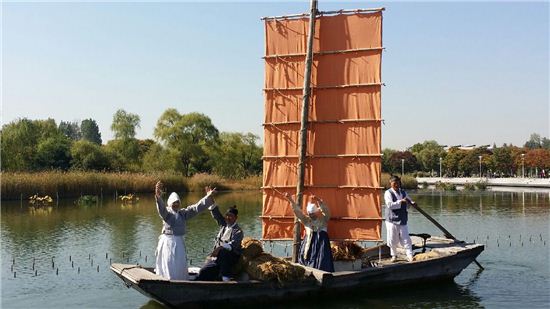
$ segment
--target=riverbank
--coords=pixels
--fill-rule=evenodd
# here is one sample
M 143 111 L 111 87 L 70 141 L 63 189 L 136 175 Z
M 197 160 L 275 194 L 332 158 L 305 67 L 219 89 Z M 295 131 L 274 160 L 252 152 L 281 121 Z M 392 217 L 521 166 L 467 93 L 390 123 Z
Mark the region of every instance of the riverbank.
M 261 187 L 262 177 L 257 176 L 236 180 L 227 180 L 216 175 L 202 174 L 197 174 L 191 177 L 168 173 L 145 174 L 141 173 L 112 173 L 90 172 L 54 172 L 22 173 L 1 173 L 1 200 L 13 200 L 26 199 L 35 194 L 43 196 L 48 195 L 54 198 L 69 198 L 87 195 L 101 196 L 112 195 L 121 195 L 131 193 L 148 193 L 153 192 L 154 185 L 159 180 L 163 182 L 167 191 L 185 192 L 200 191 L 207 185 L 216 187 L 219 191 L 234 190 L 257 190 Z
M 463 178 L 450 178 L 442 177 L 444 178 L 434 177 L 417 177 L 416 180 L 420 186 L 424 184 L 433 185 L 439 182 L 443 183 L 447 183 L 456 185 L 475 184 L 480 182 L 485 183 L 490 187 L 509 187 L 532 188 L 550 188 L 550 179 L 546 178 L 481 178 L 477 177 Z

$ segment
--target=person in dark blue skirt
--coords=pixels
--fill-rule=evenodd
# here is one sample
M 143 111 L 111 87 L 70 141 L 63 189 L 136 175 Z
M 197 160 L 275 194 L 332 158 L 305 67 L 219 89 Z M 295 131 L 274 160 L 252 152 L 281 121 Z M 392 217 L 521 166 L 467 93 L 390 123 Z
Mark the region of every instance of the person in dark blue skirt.
M 304 225 L 306 233 L 305 238 L 301 241 L 300 253 L 298 261 L 302 265 L 329 272 L 334 272 L 333 256 L 330 245 L 330 241 L 327 230 L 327 226 L 330 219 L 330 211 L 322 199 L 314 195 L 311 196 L 306 208 L 307 216 L 303 214 L 300 206 L 298 206 L 289 194 L 285 193 L 285 198 L 291 203 L 293 211 L 300 222 Z

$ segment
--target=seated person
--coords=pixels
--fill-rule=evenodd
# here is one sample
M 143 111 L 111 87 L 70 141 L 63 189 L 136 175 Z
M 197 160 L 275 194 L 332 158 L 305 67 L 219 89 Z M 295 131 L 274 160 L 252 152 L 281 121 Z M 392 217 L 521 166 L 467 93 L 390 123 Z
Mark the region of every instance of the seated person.
M 220 227 L 220 229 L 216 237 L 214 248 L 207 263 L 202 267 L 196 280 L 199 281 L 215 281 L 221 278 L 224 282 L 231 280 L 233 266 L 237 263 L 242 251 L 241 243 L 243 238 L 243 232 L 237 223 L 238 213 L 236 206 L 229 208 L 223 217 L 218 207 L 215 204 L 209 207 L 213 218 L 215 219 Z

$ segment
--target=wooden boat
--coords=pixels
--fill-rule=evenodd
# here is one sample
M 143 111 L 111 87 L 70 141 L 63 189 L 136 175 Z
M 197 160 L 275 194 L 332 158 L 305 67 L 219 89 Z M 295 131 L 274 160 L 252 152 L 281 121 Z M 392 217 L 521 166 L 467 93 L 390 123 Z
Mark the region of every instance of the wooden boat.
M 314 194 L 323 198 L 329 207 L 332 215 L 328 228 L 331 240 L 366 241 L 381 243 L 382 214 L 381 201 L 381 101 L 382 9 L 374 9 L 328 12 L 317 12 L 317 2 L 313 0 L 310 14 L 264 18 L 266 35 L 265 76 L 264 161 L 263 182 L 262 241 L 294 240 L 293 260 L 296 260 L 301 230 L 283 193 L 296 193 L 298 205 L 302 205 L 304 196 Z M 353 288 L 372 289 L 395 285 L 453 279 L 483 251 L 484 245 L 459 242 L 440 226 L 446 237 L 429 237 L 421 247 L 429 249 L 428 255 L 418 255 L 413 262 L 390 262 L 388 246 L 377 246 L 364 251 L 360 267 L 331 273 L 307 268 L 305 280 L 281 284 L 243 278 L 229 282 L 170 281 L 156 275 L 149 269 L 137 265 L 113 264 L 111 268 L 128 286 L 166 305 L 176 307 L 194 304 L 201 305 L 282 301 L 314 294 L 329 294 Z
M 456 276 L 473 261 L 483 251 L 484 246 L 480 244 L 469 244 L 444 238 L 432 237 L 427 240 L 426 246 L 434 252 L 438 252 L 439 256 L 420 261 L 407 262 L 403 260 L 395 262 L 389 261 L 389 248 L 382 246 L 370 249 L 370 265 L 358 271 L 344 271 L 329 273 L 314 269 L 307 268 L 308 277 L 303 281 L 280 285 L 274 282 L 266 282 L 245 279 L 240 281 L 220 282 L 189 281 L 167 280 L 155 274 L 152 269 L 130 264 L 112 264 L 111 269 L 123 280 L 126 285 L 155 300 L 169 307 L 182 307 L 191 305 L 206 306 L 221 304 L 251 304 L 281 302 L 312 295 L 321 295 L 325 296 L 344 291 L 348 292 L 352 289 L 377 289 L 391 286 L 452 280 Z M 379 247 L 381 256 L 378 257 Z

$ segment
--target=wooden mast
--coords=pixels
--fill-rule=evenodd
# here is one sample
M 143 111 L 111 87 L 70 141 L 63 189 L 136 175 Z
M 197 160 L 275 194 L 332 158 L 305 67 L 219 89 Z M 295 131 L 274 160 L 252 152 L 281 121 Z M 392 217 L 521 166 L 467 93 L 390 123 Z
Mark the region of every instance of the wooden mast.
M 317 0 L 311 0 L 311 6 L 309 22 L 309 28 L 306 57 L 304 79 L 303 96 L 299 148 L 298 174 L 297 191 L 297 198 L 296 203 L 301 209 L 303 201 L 304 175 L 305 173 L 305 159 L 307 147 L 307 131 L 310 93 L 311 71 L 313 52 L 313 42 L 315 31 L 315 20 L 317 13 Z M 298 259 L 301 234 L 300 224 L 297 218 L 295 216 L 294 223 L 294 229 L 293 246 L 292 261 L 297 263 Z

